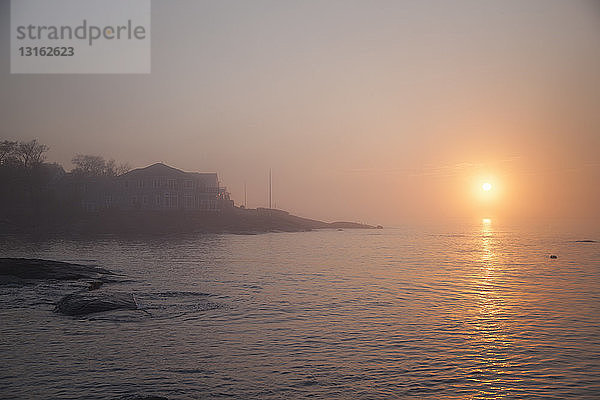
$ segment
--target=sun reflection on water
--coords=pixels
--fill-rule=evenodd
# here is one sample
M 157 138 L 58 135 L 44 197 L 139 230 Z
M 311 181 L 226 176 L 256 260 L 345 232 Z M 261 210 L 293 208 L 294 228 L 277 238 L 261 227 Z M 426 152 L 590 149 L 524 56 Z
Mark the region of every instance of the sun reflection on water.
M 472 282 L 475 294 L 474 305 L 476 310 L 474 316 L 475 339 L 474 349 L 480 362 L 478 378 L 473 378 L 484 389 L 480 394 L 484 397 L 474 397 L 477 398 L 490 398 L 503 393 L 507 385 L 503 378 L 510 368 L 509 357 L 511 341 L 507 332 L 507 325 L 506 312 L 507 304 L 505 296 L 501 289 L 503 276 L 498 250 L 499 243 L 498 232 L 494 231 L 491 219 L 483 218 L 479 232 L 480 242 L 480 259 L 476 262 L 480 267 L 478 273 L 475 273 Z
M 495 256 L 493 249 L 493 232 L 491 223 L 491 219 L 487 218 L 482 220 L 481 232 L 481 236 L 482 240 L 481 245 L 482 255 L 483 253 L 482 262 L 483 266 L 486 270 L 494 267 Z

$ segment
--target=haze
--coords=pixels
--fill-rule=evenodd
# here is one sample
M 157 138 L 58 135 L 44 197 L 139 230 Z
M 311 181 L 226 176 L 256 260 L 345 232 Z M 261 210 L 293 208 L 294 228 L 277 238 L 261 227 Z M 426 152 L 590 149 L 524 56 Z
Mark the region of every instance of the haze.
M 187 171 L 216 171 L 238 205 L 243 202 L 245 182 L 249 207 L 266 206 L 269 167 L 273 172 L 273 197 L 275 206 L 299 215 L 329 220 L 350 220 L 393 225 L 402 223 L 484 218 L 515 220 L 574 220 L 597 225 L 600 220 L 600 161 L 600 5 L 594 2 L 570 1 L 326 1 L 281 2 L 277 1 L 153 1 L 152 6 L 152 73 L 148 75 L 10 75 L 9 70 L 9 1 L 0 1 L 3 38 L 0 71 L 0 139 L 37 140 L 50 146 L 48 159 L 69 167 L 75 153 L 98 154 L 140 167 L 160 161 Z M 480 192 L 484 181 L 493 185 L 487 197 Z

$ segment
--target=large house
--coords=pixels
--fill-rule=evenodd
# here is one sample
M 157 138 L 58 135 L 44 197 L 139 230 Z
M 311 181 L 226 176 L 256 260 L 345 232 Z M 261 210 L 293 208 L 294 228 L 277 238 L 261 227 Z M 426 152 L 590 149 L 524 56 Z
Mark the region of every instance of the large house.
M 116 177 L 98 177 L 73 179 L 72 183 L 76 188 L 76 199 L 86 211 L 96 211 L 104 209 L 137 210 L 185 210 L 209 212 L 216 212 L 234 206 L 225 187 L 221 187 L 216 173 L 208 173 L 186 172 L 161 163 L 157 163 L 144 168 L 135 169 Z

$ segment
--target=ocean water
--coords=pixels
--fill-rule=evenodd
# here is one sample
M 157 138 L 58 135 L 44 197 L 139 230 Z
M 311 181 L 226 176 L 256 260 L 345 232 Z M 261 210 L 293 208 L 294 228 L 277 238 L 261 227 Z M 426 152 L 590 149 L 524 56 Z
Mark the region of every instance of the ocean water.
M 116 399 L 140 395 L 158 395 L 173 399 L 275 399 L 286 398 L 361 399 L 427 398 L 438 399 L 587 399 L 600 398 L 600 243 L 578 243 L 574 240 L 599 238 L 565 233 L 515 230 L 483 224 L 450 229 L 328 230 L 298 233 L 274 233 L 258 235 L 190 235 L 121 239 L 106 237 L 89 240 L 0 238 L 0 255 L 46 258 L 99 265 L 124 275 L 128 281 L 112 285 L 118 290 L 133 292 L 141 310 L 101 313 L 77 319 L 52 313 L 55 302 L 63 295 L 81 288 L 80 284 L 47 282 L 21 288 L 0 286 L 0 399 Z

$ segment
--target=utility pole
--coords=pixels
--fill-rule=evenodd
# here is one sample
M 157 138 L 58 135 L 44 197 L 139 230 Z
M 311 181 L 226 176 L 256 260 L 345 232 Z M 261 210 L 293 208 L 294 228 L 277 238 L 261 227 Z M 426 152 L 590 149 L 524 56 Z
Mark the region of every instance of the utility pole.
M 244 208 L 247 208 L 247 197 L 246 182 L 244 182 Z
M 272 207 L 272 172 L 270 167 L 269 172 L 269 209 L 273 208 Z

